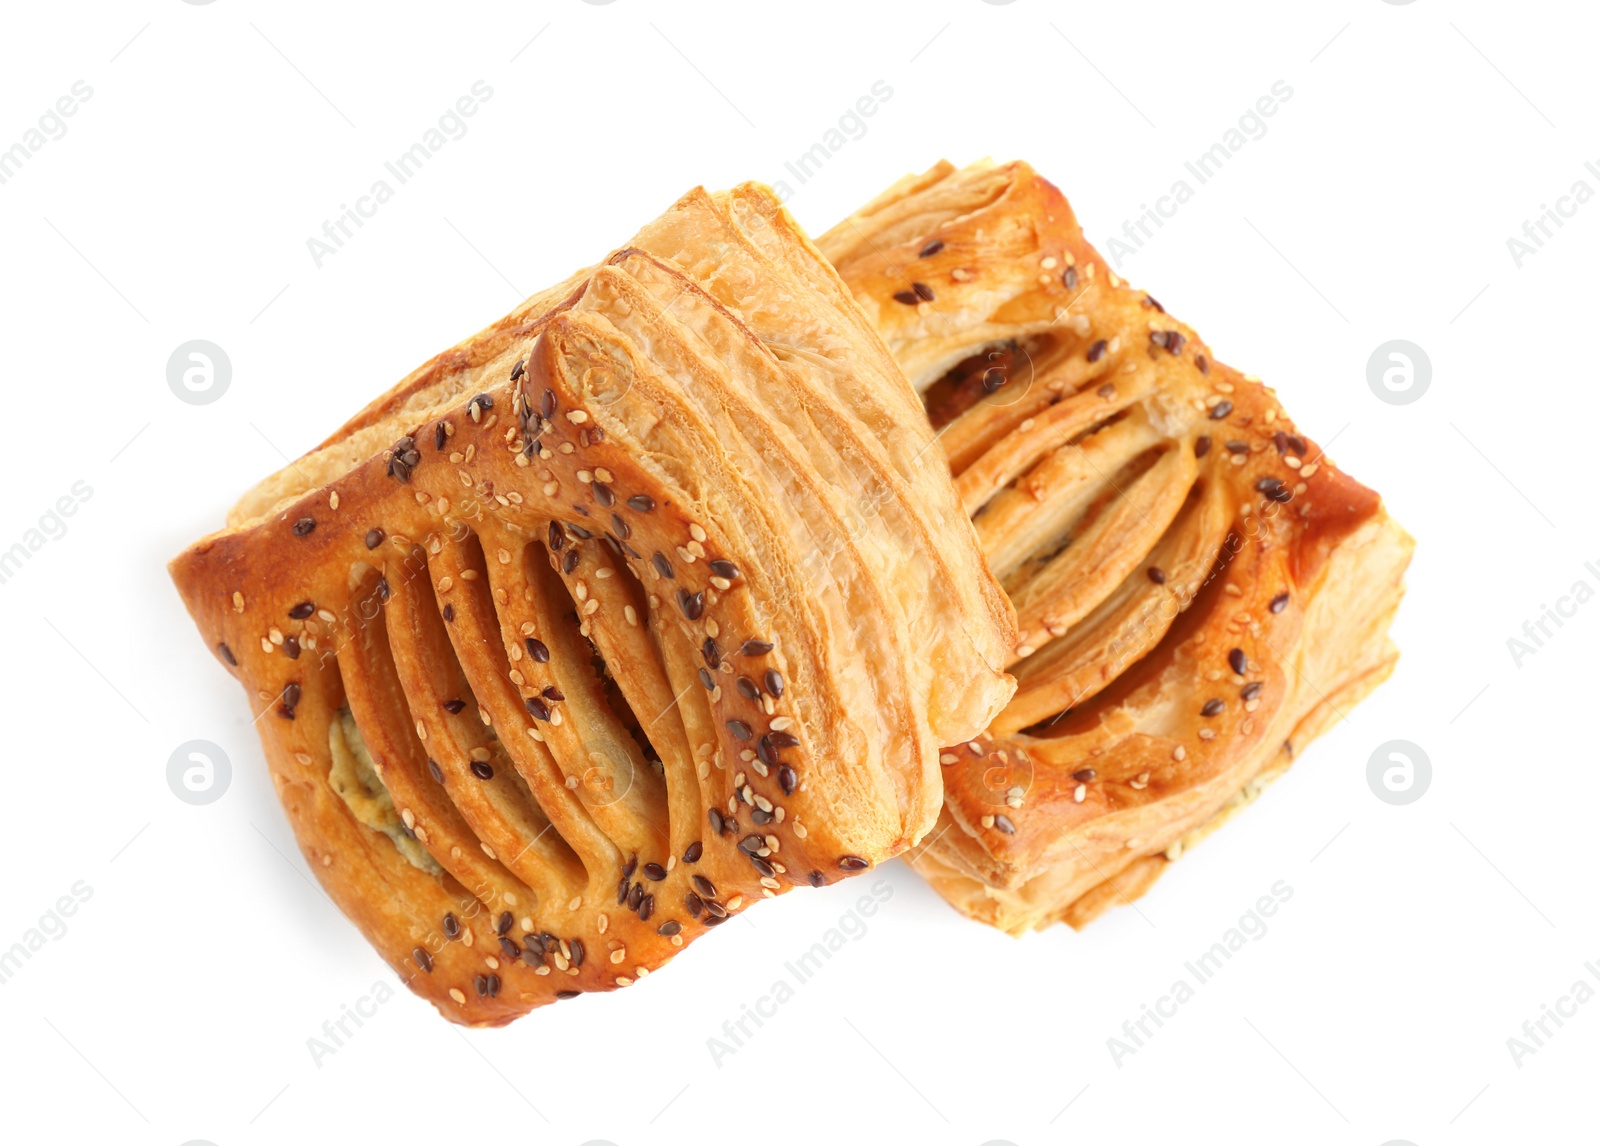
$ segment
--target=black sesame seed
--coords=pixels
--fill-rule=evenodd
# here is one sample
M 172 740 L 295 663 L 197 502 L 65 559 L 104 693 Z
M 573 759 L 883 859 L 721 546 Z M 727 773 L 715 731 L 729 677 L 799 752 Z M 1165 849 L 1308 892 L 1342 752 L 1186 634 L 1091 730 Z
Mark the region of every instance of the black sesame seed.
M 412 953 L 414 961 L 423 972 L 427 973 L 431 973 L 433 969 L 433 961 L 431 955 L 421 946 L 414 948 Z
M 503 936 L 498 940 L 502 951 L 508 959 L 515 960 L 521 957 L 521 948 L 515 941 L 508 937 Z
M 928 284 L 918 281 L 914 281 L 912 285 L 913 290 L 918 297 L 925 301 L 932 301 L 935 297 L 934 291 Z
M 1097 362 L 1103 355 L 1107 348 L 1108 343 L 1106 339 L 1099 339 L 1092 344 L 1086 355 L 1087 362 L 1092 363 Z
M 681 930 L 682 926 L 680 922 L 675 920 L 669 920 L 661 925 L 657 930 L 657 934 L 668 937 L 677 935 Z
M 475 976 L 473 982 L 476 994 L 480 997 L 485 997 L 488 993 L 488 980 L 486 975 L 480 973 Z
M 1210 370 L 1210 366 L 1208 358 L 1203 354 L 1197 354 L 1194 361 L 1196 366 L 1203 375 L 1209 374 Z
M 773 816 L 758 806 L 751 809 L 750 815 L 753 822 L 759 826 L 763 826 L 772 821 Z
M 646 921 L 651 917 L 654 907 L 654 897 L 650 893 L 643 896 L 637 910 L 640 921 Z
M 1275 448 L 1280 456 L 1286 454 L 1288 447 L 1288 434 L 1280 430 L 1274 432 L 1272 439 Z
M 311 616 L 315 611 L 315 607 L 312 601 L 307 600 L 299 603 L 289 610 L 288 615 L 291 619 L 302 620 Z
M 698 675 L 700 681 L 707 691 L 712 691 L 716 688 L 716 684 L 709 671 L 704 668 L 699 668 Z
M 693 621 L 698 620 L 704 612 L 704 592 L 689 593 L 686 589 L 679 589 L 676 596 L 677 602 L 681 610 L 687 619 Z
M 541 695 L 546 699 L 553 702 L 560 702 L 566 699 L 564 694 L 556 685 L 550 685 L 541 690 Z
M 703 844 L 699 841 L 695 841 L 686 848 L 682 857 L 684 863 L 695 863 L 700 859 L 703 853 Z
M 941 240 L 935 239 L 926 244 L 919 252 L 918 258 L 926 258 L 930 257 L 944 249 L 945 243 Z
M 310 517 L 304 517 L 294 522 L 293 531 L 296 536 L 305 536 L 315 529 L 316 525 L 315 519 Z
M 706 922 L 708 926 L 714 926 L 728 917 L 728 912 L 722 905 L 714 900 L 708 899 L 703 902 L 708 917 Z
M 733 562 L 723 559 L 717 559 L 709 562 L 708 567 L 711 573 L 731 581 L 737 578 L 739 574 L 736 566 Z
M 366 548 L 369 550 L 376 548 L 382 541 L 385 535 L 381 528 L 373 528 L 366 533 L 365 540 Z
M 230 666 L 237 667 L 238 662 L 234 654 L 229 646 L 224 642 L 217 644 L 217 650 L 219 655 L 224 662 Z
M 800 743 L 799 738 L 786 731 L 777 731 L 768 734 L 772 744 L 776 748 L 794 747 Z
M 819 871 L 814 869 L 808 873 L 808 882 L 814 887 L 821 887 L 826 885 L 826 877 Z
M 609 508 L 615 504 L 615 496 L 609 485 L 596 481 L 593 485 L 593 495 L 596 501 L 604 507 Z
M 867 869 L 870 865 L 869 861 L 856 855 L 846 855 L 839 858 L 838 865 L 841 870 L 853 872 Z
M 692 917 L 698 919 L 704 909 L 704 903 L 700 896 L 694 892 L 686 892 L 684 901 L 686 909 Z
M 391 588 L 385 577 L 380 576 L 376 582 L 375 589 L 377 595 L 380 601 L 387 601 L 391 594 Z
M 666 878 L 666 870 L 662 865 L 653 862 L 649 862 L 643 865 L 642 874 L 648 879 L 658 882 Z
M 1219 714 L 1225 709 L 1225 702 L 1219 698 L 1211 698 L 1203 706 L 1201 710 L 1201 715 L 1205 717 L 1211 717 Z
M 742 643 L 739 652 L 742 656 L 761 656 L 771 652 L 774 647 L 772 643 L 757 639 L 749 639 Z
M 452 913 L 448 913 L 444 916 L 443 923 L 443 929 L 447 937 L 454 938 L 458 936 L 460 932 L 460 925 L 456 916 Z
M 675 574 L 669 560 L 659 552 L 655 552 L 651 559 L 653 565 L 658 574 L 665 579 L 674 579 Z
M 775 698 L 780 698 L 785 690 L 781 675 L 774 669 L 768 669 L 763 676 L 763 683 L 768 693 Z
M 1158 585 L 1166 583 L 1166 576 L 1163 570 L 1155 566 L 1149 566 L 1146 571 L 1147 576 L 1150 581 Z
M 591 539 L 593 535 L 588 530 L 581 526 L 574 523 L 566 523 L 567 530 L 580 540 L 587 540 Z M 574 506 L 581 513 L 588 513 L 582 507 Z
M 692 876 L 692 882 L 695 889 L 699 894 L 707 899 L 713 899 L 717 896 L 716 888 L 710 880 L 699 874 Z
M 754 682 L 747 677 L 739 676 L 735 683 L 736 690 L 746 699 L 754 701 L 759 699 L 760 691 Z
M 1255 681 L 1247 684 L 1242 688 L 1240 693 L 1241 699 L 1247 702 L 1255 699 L 1259 694 L 1263 687 L 1263 682 Z
M 995 827 L 1006 834 L 1015 834 L 1016 829 L 1014 824 L 1009 817 L 1003 814 L 997 814 L 995 817 Z
M 1247 667 L 1247 659 L 1243 650 L 1237 647 L 1230 650 L 1228 654 L 1229 665 L 1236 674 L 1243 675 Z
M 530 715 L 538 720 L 548 722 L 551 715 L 551 711 L 547 703 L 540 697 L 532 697 L 525 700 L 525 706 Z
M 557 991 L 555 997 L 559 1000 L 565 1000 L 577 997 L 583 992 L 576 990 L 564 990 Z
M 501 986 L 501 978 L 496 974 L 492 973 L 487 976 L 487 986 L 489 998 L 497 997 L 500 992 Z
M 525 644 L 528 654 L 536 663 L 547 663 L 550 659 L 550 653 L 548 647 L 539 639 L 530 637 L 525 640 Z
M 452 714 L 457 714 L 464 710 L 465 706 L 465 702 L 459 699 L 452 699 L 443 703 L 444 709 Z
M 1211 407 L 1209 416 L 1214 420 L 1219 420 L 1227 417 L 1233 411 L 1233 403 L 1229 400 L 1224 400 Z
M 631 495 L 627 500 L 628 507 L 638 512 L 648 513 L 654 510 L 656 503 L 650 496 L 643 494 Z
M 1202 435 L 1196 439 L 1194 450 L 1194 457 L 1199 458 L 1204 457 L 1209 452 L 1211 445 L 1211 440 L 1209 436 Z
M 564 557 L 562 563 L 562 570 L 564 574 L 569 575 L 575 571 L 579 563 L 580 558 L 577 550 L 574 549 L 567 552 Z
M 530 945 L 522 948 L 520 955 L 521 960 L 530 967 L 538 967 L 545 963 L 543 950 Z
M 735 738 L 741 741 L 749 741 L 753 735 L 751 727 L 742 720 L 726 720 L 725 725 Z
M 472 761 L 470 765 L 470 769 L 475 776 L 481 780 L 488 780 L 492 778 L 494 774 L 492 766 L 488 763 L 484 761 Z
M 628 895 L 627 902 L 630 909 L 637 911 L 644 898 L 645 894 L 642 884 L 634 883 L 629 890 Z
M 1275 614 L 1281 613 L 1287 605 L 1289 600 L 1289 594 L 1285 591 L 1274 596 L 1269 603 L 1269 610 Z
M 630 881 L 625 875 L 619 882 L 617 893 L 617 904 L 621 905 L 625 904 L 628 898 L 631 888 Z
M 1236 440 L 1230 440 L 1225 443 L 1225 447 L 1230 454 L 1243 454 L 1249 452 L 1249 446 L 1247 442 Z
M 620 540 L 626 540 L 631 534 L 631 528 L 625 520 L 619 515 L 614 513 L 612 516 L 613 532 L 616 538 Z
M 751 864 L 762 877 L 770 878 L 774 876 L 775 870 L 767 860 L 757 855 L 749 854 L 747 858 Z
M 435 782 L 443 784 L 444 778 L 441 768 L 435 760 L 430 757 L 427 761 L 430 773 Z
M 720 810 L 714 808 L 708 809 L 708 822 L 714 833 L 720 836 L 724 833 L 725 820 Z M 708 894 L 714 895 L 716 893 L 712 892 Z
M 510 381 L 515 382 L 522 378 L 525 372 L 525 360 L 519 359 L 513 367 L 509 377 Z
M 1062 278 L 1063 285 L 1068 289 L 1075 289 L 1079 278 L 1076 266 L 1068 266 L 1064 272 Z
M 708 667 L 714 669 L 721 664 L 720 650 L 715 639 L 707 637 L 702 646 L 702 655 Z
M 571 965 L 575 967 L 581 967 L 586 957 L 586 949 L 581 939 L 575 937 L 569 940 L 569 949 L 571 953 Z
M 914 306 L 920 301 L 917 293 L 913 290 L 905 290 L 894 293 L 892 297 L 897 301 L 905 305 Z
M 771 767 L 777 766 L 779 762 L 776 755 L 776 750 L 772 743 L 770 734 L 763 734 L 759 739 L 757 745 L 757 755 L 761 762 Z
M 557 522 L 551 521 L 548 526 L 547 535 L 547 545 L 551 550 L 560 551 L 566 543 L 566 536 Z
M 298 639 L 292 635 L 285 638 L 283 646 L 284 653 L 292 659 L 298 659 L 301 653 L 301 647 Z
M 291 708 L 297 706 L 301 698 L 302 692 L 300 684 L 296 682 L 290 682 L 286 686 L 283 692 L 283 702 Z
M 557 408 L 556 396 L 552 390 L 547 389 L 542 392 L 540 403 L 540 413 L 547 420 L 552 418 Z
M 441 614 L 445 622 L 449 623 L 453 622 L 455 614 L 453 604 L 448 603 L 444 606 Z
M 798 784 L 798 778 L 796 770 L 788 764 L 783 764 L 778 770 L 778 779 L 783 792 L 787 795 L 791 794 L 795 791 Z

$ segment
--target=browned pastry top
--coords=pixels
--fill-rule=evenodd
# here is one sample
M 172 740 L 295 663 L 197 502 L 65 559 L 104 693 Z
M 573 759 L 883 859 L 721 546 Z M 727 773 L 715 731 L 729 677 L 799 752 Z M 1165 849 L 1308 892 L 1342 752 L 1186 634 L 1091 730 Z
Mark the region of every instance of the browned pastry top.
M 1292 423 L 1269 388 L 1221 363 L 1192 329 L 1117 276 L 1086 241 L 1064 196 L 1024 163 L 944 165 L 902 181 L 818 240 L 919 390 L 991 564 L 1018 611 L 1017 696 L 984 735 L 945 750 L 946 817 L 936 840 L 915 862 L 968 911 L 1013 929 L 1057 918 L 1071 902 L 1205 822 L 1266 767 L 1291 755 L 1296 728 L 1345 685 L 1370 687 L 1393 659 L 1383 632 L 1411 543 L 1387 518 L 1377 495 L 1340 471 Z M 1365 562 L 1354 576 L 1347 559 L 1332 576 L 1335 556 L 1361 552 Z
M 830 269 L 765 189 L 746 186 L 721 197 L 693 191 L 604 264 L 576 276 L 415 372 L 326 442 L 245 497 L 224 529 L 175 559 L 171 571 L 205 639 L 252 694 L 275 782 L 305 854 L 334 898 L 416 990 L 456 1021 L 495 1025 L 566 994 L 628 985 L 664 964 L 683 944 L 758 898 L 865 869 L 917 842 L 939 812 L 939 743 L 980 731 L 1013 691 L 1002 664 L 1013 633 L 1006 599 L 988 573 L 909 387 Z

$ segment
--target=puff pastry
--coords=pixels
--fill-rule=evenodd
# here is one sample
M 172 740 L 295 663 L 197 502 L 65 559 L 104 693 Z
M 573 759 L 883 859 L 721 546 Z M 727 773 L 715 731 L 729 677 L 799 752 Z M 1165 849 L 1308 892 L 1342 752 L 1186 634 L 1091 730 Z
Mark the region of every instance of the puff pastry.
M 1009 603 L 986 568 L 913 390 L 832 269 L 764 187 L 747 185 L 717 196 L 694 190 L 602 264 L 581 272 L 415 371 L 314 450 L 244 496 L 227 524 L 172 561 L 171 573 L 209 647 L 249 691 L 275 785 L 307 860 L 333 899 L 412 988 L 456 1022 L 497 1026 L 553 999 L 627 985 L 661 967 L 687 942 L 763 897 L 862 871 L 915 844 L 934 823 L 941 800 L 939 745 L 980 733 L 1014 691 L 1004 667 L 1016 635 Z
M 1181 851 L 1259 791 L 1300 749 L 1389 674 L 1397 655 L 1386 634 L 1413 545 L 1374 493 L 1338 470 L 1286 415 L 1273 391 L 1218 361 L 1193 330 L 1116 276 L 1087 242 L 1062 194 L 1024 163 L 940 166 L 901 181 L 818 240 L 921 394 L 991 565 L 1018 609 L 1019 639 L 1011 663 L 1019 691 L 986 733 L 944 751 L 945 805 L 939 829 L 910 861 L 960 911 L 1013 933 L 1063 920 L 1075 927 L 1142 893 Z

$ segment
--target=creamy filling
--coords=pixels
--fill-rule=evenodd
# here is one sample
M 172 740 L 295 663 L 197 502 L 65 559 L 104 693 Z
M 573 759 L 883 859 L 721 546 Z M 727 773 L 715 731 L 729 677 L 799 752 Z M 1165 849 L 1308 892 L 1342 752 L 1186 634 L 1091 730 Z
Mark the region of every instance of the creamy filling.
M 429 853 L 406 829 L 383 782 L 351 713 L 345 708 L 329 726 L 329 740 L 332 763 L 329 775 L 329 783 L 361 824 L 388 837 L 406 860 L 418 869 L 433 875 L 441 874 L 442 869 Z

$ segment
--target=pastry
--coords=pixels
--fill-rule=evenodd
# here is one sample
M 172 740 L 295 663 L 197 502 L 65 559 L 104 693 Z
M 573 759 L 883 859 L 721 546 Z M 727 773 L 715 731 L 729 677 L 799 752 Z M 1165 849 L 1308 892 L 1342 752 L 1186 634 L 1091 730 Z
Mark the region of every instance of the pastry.
M 1193 330 L 1118 277 L 1086 241 L 1063 195 L 1024 163 L 940 166 L 897 184 L 818 240 L 919 391 L 989 561 L 1017 609 L 1019 637 L 1010 662 L 1018 693 L 983 735 L 946 747 L 942 822 L 910 861 L 960 911 L 1014 934 L 1060 920 L 1076 927 L 1141 893 L 1188 847 L 1290 764 L 1296 753 L 1388 675 L 1397 656 L 1387 633 L 1413 542 L 1388 516 L 1378 495 L 1341 472 L 1285 413 L 1272 389 L 1220 362 Z
M 275 785 L 306 859 L 330 895 L 411 987 L 455 1022 L 496 1026 L 555 999 L 628 985 L 666 964 L 683 945 L 764 897 L 864 871 L 915 844 L 935 822 L 942 796 L 938 746 L 980 733 L 1014 691 L 1004 666 L 1015 638 L 1010 605 L 985 566 L 913 391 L 835 274 L 765 188 L 748 184 L 721 195 L 692 191 L 621 249 L 417 369 L 314 450 L 244 496 L 226 525 L 173 560 L 170 571 L 208 647 L 248 691 Z

